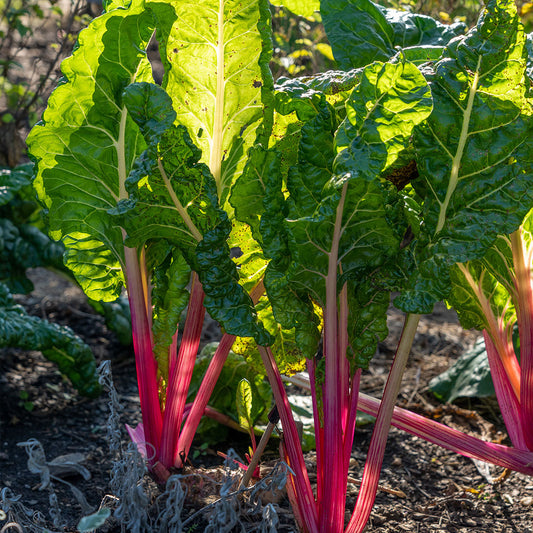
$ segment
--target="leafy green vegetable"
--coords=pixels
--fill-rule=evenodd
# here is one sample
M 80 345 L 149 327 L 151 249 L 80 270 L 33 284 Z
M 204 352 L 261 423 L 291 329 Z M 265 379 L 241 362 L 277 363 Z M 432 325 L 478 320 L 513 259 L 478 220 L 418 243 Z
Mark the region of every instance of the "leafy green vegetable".
M 180 0 L 161 2 L 151 0 L 148 4 L 156 16 L 165 67 L 163 86 L 172 99 L 177 116 L 176 122 L 186 127 L 202 154 L 201 161 L 207 164 L 214 178 L 221 206 L 224 206 L 231 186 L 244 167 L 248 150 L 255 140 L 258 128 L 271 110 L 263 105 L 263 98 L 267 98 L 273 82 L 268 68 L 271 52 L 268 1 L 209 0 L 200 3 Z
M 345 70 L 366 66 L 374 61 L 386 61 L 397 53 L 397 47 L 405 48 L 420 45 L 425 48 L 429 45 L 446 45 L 451 39 L 467 30 L 463 23 L 444 25 L 427 16 L 383 7 L 369 0 L 321 0 L 321 12 L 328 37 L 332 45 L 334 57 L 341 68 Z
M 51 237 L 62 240 L 67 248 L 66 263 L 88 296 L 95 300 L 114 301 L 120 294 L 125 280 L 120 266 L 124 264 L 122 231 L 108 212 L 119 200 L 127 197 L 125 181 L 136 159 L 145 148 L 143 137 L 130 116 L 122 99 L 122 91 L 133 81 L 151 80 L 151 69 L 145 50 L 153 31 L 152 17 L 145 9 L 143 0 L 134 0 L 128 8 L 111 10 L 93 21 L 90 27 L 80 33 L 77 47 L 72 56 L 62 63 L 62 71 L 68 82 L 61 85 L 51 95 L 41 124 L 34 127 L 27 140 L 30 153 L 37 162 L 37 174 L 35 185 L 40 198 L 49 210 Z
M 531 143 L 532 109 L 524 76 L 526 65 L 525 39 L 514 4 L 491 1 L 475 28 L 464 37 L 452 41 L 428 78 L 435 103 L 432 115 L 416 132 L 415 145 L 419 179 L 412 181 L 417 193 L 424 198 L 423 221 L 416 244 L 416 267 L 411 278 L 411 287 L 395 303 L 406 311 L 430 312 L 434 302 L 447 296 L 450 290 L 449 268 L 455 263 L 482 258 L 497 236 L 510 233 L 518 227 L 531 206 L 533 191 L 530 186 L 532 147 Z
M 26 274 L 26 269 L 41 266 L 63 269 L 62 260 L 64 249 L 62 245 L 53 241 L 41 231 L 40 209 L 35 200 L 31 180 L 33 164 L 26 164 L 13 169 L 0 169 L 0 282 L 6 284 L 12 293 L 29 293 L 33 288 L 33 284 Z
M 236 403 L 239 425 L 249 431 L 253 429 L 252 417 L 251 417 L 253 402 L 253 396 L 250 383 L 245 377 L 238 382 L 236 396 Z
M 448 370 L 432 379 L 429 383 L 430 390 L 443 402 L 452 402 L 456 399 L 462 397 L 468 397 L 481 398 L 495 395 L 494 387 L 492 383 L 491 375 L 484 341 L 480 338 L 472 349 L 462 354 L 459 358 Z
M 0 283 L 0 348 L 7 347 L 14 347 L 26 350 L 40 350 L 46 358 L 56 363 L 61 373 L 67 376 L 78 391 L 84 396 L 95 397 L 99 395 L 101 390 L 98 380 L 95 361 L 91 350 L 70 328 L 56 325 L 44 320 L 28 315 L 21 306 L 14 303 L 11 295 L 6 285 Z
M 249 391 L 253 400 L 248 411 L 249 418 L 253 426 L 267 423 L 267 417 L 272 401 L 270 386 L 264 380 L 263 374 L 259 374 L 250 367 L 242 356 L 230 352 L 210 399 L 209 405 L 217 410 L 226 414 L 240 424 L 239 409 L 236 401 L 239 383 L 243 380 L 247 380 L 250 386 Z M 188 400 L 191 401 L 195 396 L 200 386 L 202 378 L 218 343 L 211 343 L 204 347 L 196 362 L 190 389 L 188 395 Z M 211 419 L 203 419 L 199 426 L 198 432 L 205 441 L 213 444 L 223 441 L 227 434 L 227 429 Z

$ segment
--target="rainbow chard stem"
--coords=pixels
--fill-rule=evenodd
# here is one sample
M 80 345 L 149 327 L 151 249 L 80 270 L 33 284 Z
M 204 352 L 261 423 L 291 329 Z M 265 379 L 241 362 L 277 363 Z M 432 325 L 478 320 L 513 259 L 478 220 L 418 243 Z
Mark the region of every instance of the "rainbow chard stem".
M 162 427 L 162 416 L 159 401 L 157 381 L 157 367 L 152 348 L 151 332 L 146 309 L 145 296 L 143 288 L 147 284 L 143 283 L 139 261 L 136 250 L 131 248 L 125 248 L 126 274 L 127 286 L 132 322 L 132 331 L 142 416 L 145 433 L 146 442 L 155 450 L 155 454 L 148 454 L 151 465 L 158 461 L 158 453 Z
M 394 405 L 400 388 L 401 382 L 418 325 L 420 315 L 410 314 L 406 318 L 401 338 L 385 388 L 382 400 L 377 417 L 363 474 L 363 479 L 353 515 L 346 529 L 346 533 L 361 533 L 367 523 L 376 496 L 380 472 L 385 450 L 387 437 L 393 415 Z
M 191 293 L 183 335 L 181 342 L 176 364 L 172 365 L 163 421 L 160 461 L 169 468 L 175 461 L 180 425 L 178 421 L 182 420 L 184 409 L 197 355 L 200 342 L 205 313 L 205 309 L 203 305 L 204 294 L 197 275 L 193 272 Z M 171 360 L 176 355 L 171 353 Z

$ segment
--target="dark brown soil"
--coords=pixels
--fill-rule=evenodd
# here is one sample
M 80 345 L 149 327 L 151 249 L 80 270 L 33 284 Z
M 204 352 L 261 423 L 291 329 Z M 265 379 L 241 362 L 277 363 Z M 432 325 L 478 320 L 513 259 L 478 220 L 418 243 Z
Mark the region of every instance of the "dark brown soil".
M 48 490 L 39 491 L 40 477 L 27 469 L 27 453 L 18 444 L 34 437 L 41 442 L 48 460 L 69 453 L 80 452 L 91 475 L 89 481 L 74 475 L 67 480 L 82 492 L 95 510 L 105 501 L 107 506 L 117 506 L 109 487 L 111 461 L 106 434 L 108 411 L 106 394 L 95 400 L 81 399 L 55 368 L 38 353 L 5 349 L 0 352 L 0 489 L 9 488 L 27 508 L 41 512 L 43 517 L 31 517 L 39 526 L 24 531 L 45 531 L 45 525 L 55 531 L 75 531 L 82 511 L 69 488 L 61 483 L 54 483 L 65 528 L 52 528 Z M 499 479 L 503 469 L 492 467 L 486 472 L 469 460 L 392 428 L 389 438 L 380 484 L 394 493 L 379 491 L 367 531 L 378 533 L 409 531 L 424 533 L 524 533 L 533 532 L 533 479 L 513 472 Z M 460 329 L 453 313 L 439 307 L 433 315 L 422 319 L 398 403 L 425 415 L 477 434 L 488 440 L 508 442 L 497 406 L 493 401 L 466 403 L 456 406 L 440 406 L 427 389 L 429 379 L 447 368 L 459 354 L 472 345 L 478 335 Z M 98 360 L 111 359 L 114 381 L 123 407 L 122 422 L 134 425 L 141 420 L 132 348 L 121 346 L 99 316 L 86 304 L 83 294 L 63 280 L 38 269 L 31 274 L 36 284 L 35 292 L 19 300 L 31 313 L 71 327 L 91 345 Z M 379 350 L 363 380 L 363 391 L 380 397 L 392 358 L 395 342 L 401 328 L 401 315 L 391 310 L 390 319 L 391 335 Z M 187 517 L 214 500 L 216 489 L 205 479 L 193 478 L 189 482 L 191 506 L 182 513 Z M 355 480 L 360 479 L 372 428 L 369 424 L 357 429 L 350 475 Z M 220 478 L 222 470 L 214 451 L 199 448 L 192 454 L 196 470 L 213 479 Z M 279 532 L 296 531 L 294 520 L 285 496 L 281 494 L 278 499 Z M 235 433 L 217 449 L 224 452 L 233 447 L 242 455 L 248 446 L 247 439 Z M 348 489 L 348 509 L 353 509 L 358 486 L 351 482 Z M 120 531 L 119 524 L 111 519 L 101 531 Z M 248 516 L 246 531 L 259 531 L 259 526 Z M 159 488 L 147 478 L 146 485 L 155 499 Z M 205 520 L 200 513 L 195 531 L 204 531 Z M 0 517 L 0 531 L 18 531 L 15 527 L 3 530 L 8 521 Z M 276 458 L 274 443 L 267 453 L 267 460 Z M 314 456 L 310 452 L 306 457 L 312 475 Z M 212 324 L 204 340 L 213 340 Z M 124 431 L 123 444 L 128 441 Z

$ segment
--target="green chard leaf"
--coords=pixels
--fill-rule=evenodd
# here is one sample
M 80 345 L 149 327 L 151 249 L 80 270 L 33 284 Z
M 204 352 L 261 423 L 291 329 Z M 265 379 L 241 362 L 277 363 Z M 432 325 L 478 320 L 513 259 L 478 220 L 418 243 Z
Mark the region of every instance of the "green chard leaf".
M 513 326 L 516 321 L 516 312 L 507 287 L 498 281 L 486 267 L 486 260 L 478 260 L 454 266 L 450 269 L 451 291 L 447 301 L 457 312 L 462 326 L 468 329 L 474 328 L 480 330 L 486 329 L 492 331 L 492 325 L 488 320 L 495 317 L 501 319 L 500 325 L 508 330 L 510 335 Z
M 386 61 L 397 53 L 397 47 L 403 48 L 417 46 L 443 46 L 456 36 L 465 32 L 466 27 L 463 23 L 444 25 L 427 16 L 383 7 L 369 0 L 321 0 L 321 11 L 327 35 L 332 46 L 333 54 L 340 68 L 347 70 L 366 66 L 374 61 Z
M 193 141 L 202 151 L 202 162 L 206 163 L 214 177 L 221 206 L 225 205 L 231 186 L 243 169 L 248 151 L 263 127 L 263 120 L 270 123 L 273 107 L 270 103 L 273 82 L 268 66 L 271 55 L 270 14 L 267 0 L 227 0 L 223 2 L 216 0 L 158 2 L 150 0 L 149 5 L 156 17 L 158 26 L 158 38 L 165 68 L 163 86 L 171 97 L 177 114 L 176 122 L 187 127 Z M 267 124 L 265 133 L 268 139 L 269 129 Z
M 79 36 L 78 45 L 72 55 L 61 64 L 66 81 L 51 94 L 42 122 L 34 127 L 27 140 L 31 157 L 36 161 L 36 178 L 34 183 L 41 201 L 50 209 L 50 232 L 53 239 L 62 240 L 67 248 L 65 261 L 88 296 L 95 300 L 113 301 L 119 296 L 124 282 L 121 266 L 123 262 L 123 234 L 108 211 L 116 206 L 118 201 L 127 197 L 125 181 L 136 159 L 145 148 L 143 137 L 131 118 L 122 99 L 123 90 L 134 81 L 151 81 L 151 68 L 145 51 L 153 31 L 152 15 L 146 11 L 142 0 L 133 0 L 127 9 L 115 8 L 94 20 Z
M 27 293 L 33 291 L 33 284 L 30 279 L 25 276 L 27 268 L 44 267 L 53 267 L 61 269 L 64 249 L 62 245 L 52 240 L 35 227 L 29 224 L 15 225 L 8 219 L 0 218 L 0 283 L 6 284 L 12 293 Z
M 25 350 L 40 350 L 46 358 L 58 364 L 59 371 L 68 377 L 76 389 L 84 396 L 95 397 L 100 394 L 101 388 L 98 382 L 98 377 L 95 360 L 90 348 L 68 327 L 60 326 L 27 314 L 21 306 L 14 303 L 11 295 L 6 285 L 0 283 L 0 348 L 13 347 Z
M 271 252 L 272 261 L 267 270 L 265 284 L 277 319 L 284 327 L 309 328 L 318 321 L 310 319 L 313 313 L 313 303 L 322 308 L 326 305 L 325 290 L 330 254 L 337 253 L 338 277 L 340 286 L 349 279 L 350 321 L 355 325 L 350 331 L 350 345 L 356 356 L 357 366 L 366 366 L 375 349 L 375 342 L 386 333 L 385 314 L 389 294 L 380 287 L 358 285 L 361 280 L 380 268 L 399 251 L 398 230 L 392 228 L 388 216 L 389 186 L 379 179 L 380 174 L 393 165 L 407 146 L 413 127 L 429 115 L 431 108 L 430 89 L 415 65 L 405 62 L 393 64 L 375 64 L 366 68 L 346 105 L 346 118 L 340 126 L 334 110 L 323 98 L 317 115 L 302 126 L 298 155 L 298 164 L 290 169 L 287 184 L 289 193 L 283 221 L 283 210 L 275 203 L 277 212 L 268 217 L 278 228 L 277 234 L 271 230 Z M 362 335 L 363 340 L 356 340 L 355 335 Z M 382 314 L 377 319 L 374 313 L 378 312 Z
M 414 251 L 417 264 L 408 289 L 395 301 L 405 311 L 422 313 L 431 312 L 434 302 L 448 297 L 450 289 L 450 267 L 454 264 L 482 258 L 498 236 L 511 233 L 519 226 L 533 202 L 533 191 L 531 187 L 532 127 L 532 108 L 525 79 L 525 39 L 514 3 L 494 0 L 489 3 L 477 26 L 464 37 L 451 42 L 443 57 L 434 67 L 434 74 L 428 76 L 435 104 L 433 114 L 415 133 L 415 147 L 419 177 L 412 184 L 423 199 L 423 221 Z
M 180 321 L 181 316 L 189 301 L 189 294 L 187 287 L 190 281 L 191 270 L 184 258 L 176 249 L 172 249 L 164 261 L 155 268 L 153 278 L 152 303 L 154 307 L 152 328 L 154 341 L 154 356 L 158 362 L 158 370 L 164 379 L 168 381 L 169 347 L 172 342 L 172 338 Z
M 239 383 L 245 378 L 249 383 L 253 400 L 250 413 L 250 419 L 254 425 L 267 423 L 268 412 L 272 403 L 272 394 L 270 386 L 264 378 L 264 366 L 259 373 L 249 365 L 242 356 L 230 351 L 210 399 L 210 406 L 238 421 L 239 417 L 236 401 L 237 389 Z M 193 401 L 198 391 L 207 368 L 219 343 L 212 343 L 205 346 L 196 361 L 193 376 L 187 398 L 189 402 Z M 198 431 L 204 440 L 210 443 L 217 443 L 227 438 L 227 429 L 211 419 L 204 417 L 200 423 Z
M 207 166 L 199 161 L 201 156 L 200 150 L 193 144 L 184 126 L 171 126 L 175 113 L 172 108 L 170 98 L 162 88 L 152 84 L 133 84 L 126 89 L 124 99 L 131 115 L 145 136 L 147 148 L 138 159 L 126 182 L 129 199 L 121 201 L 112 212 L 128 234 L 126 245 L 139 247 L 150 241 L 164 240 L 181 253 L 191 269 L 197 272 L 205 294 L 204 305 L 214 319 L 219 321 L 228 333 L 253 337 L 262 344 L 270 344 L 270 337 L 258 322 L 251 300 L 239 284 L 236 266 L 231 259 L 228 242 L 231 226 L 226 212 L 219 208 L 215 181 Z M 172 318 L 179 316 L 183 290 L 186 284 L 184 279 L 176 286 L 164 285 L 178 298 L 163 305 L 166 310 L 172 307 Z M 160 347 L 169 346 L 172 334 L 170 317 L 164 320 Z M 166 266 L 178 265 L 175 253 L 174 260 Z M 160 295 L 158 301 L 167 298 Z
M 452 402 L 456 399 L 462 397 L 469 397 L 480 398 L 484 397 L 495 396 L 494 386 L 492 381 L 488 359 L 484 341 L 481 337 L 476 343 L 474 347 L 463 354 L 459 358 L 448 370 L 432 379 L 429 383 L 429 388 L 441 402 Z
M 7 205 L 11 201 L 26 188 L 31 185 L 33 170 L 33 164 L 30 163 L 21 165 L 12 169 L 8 168 L 0 168 L 0 207 Z M 2 210 L 0 209 L 0 215 L 2 214 Z

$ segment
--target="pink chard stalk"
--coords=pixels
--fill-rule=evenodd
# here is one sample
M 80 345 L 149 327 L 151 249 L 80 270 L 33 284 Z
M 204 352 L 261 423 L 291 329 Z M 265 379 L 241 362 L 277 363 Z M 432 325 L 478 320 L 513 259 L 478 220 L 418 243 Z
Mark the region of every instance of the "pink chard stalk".
M 461 320 L 465 327 L 475 327 L 483 330 L 488 359 L 497 399 L 512 443 L 519 450 L 533 452 L 533 431 L 531 423 L 533 414 L 530 410 L 533 393 L 533 382 L 531 378 L 531 368 L 533 356 L 531 339 L 533 314 L 533 303 L 532 270 L 533 254 L 531 234 L 531 213 L 529 213 L 521 226 L 509 236 L 500 236 L 482 260 L 458 265 L 454 280 L 455 284 L 452 303 L 458 309 Z M 513 340 L 513 329 L 518 326 L 519 349 L 520 359 L 516 355 Z

